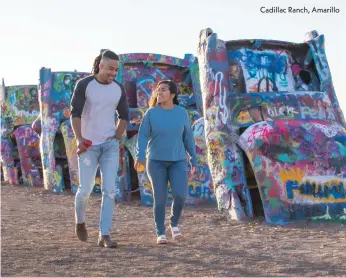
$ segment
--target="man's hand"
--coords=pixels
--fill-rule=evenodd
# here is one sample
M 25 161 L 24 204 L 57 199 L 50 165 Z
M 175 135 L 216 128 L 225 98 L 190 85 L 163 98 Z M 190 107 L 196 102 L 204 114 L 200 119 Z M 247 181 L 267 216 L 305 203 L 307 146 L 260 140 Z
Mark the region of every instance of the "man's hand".
M 77 148 L 77 154 L 79 155 L 87 151 L 88 150 L 86 146 L 85 147 L 84 142 L 87 140 L 81 137 L 80 138 L 76 138 Z
M 135 170 L 141 172 L 145 170 L 145 160 L 141 160 L 137 161 L 136 159 L 134 166 Z
M 191 174 L 194 174 L 196 171 L 196 167 L 192 167 L 190 171 Z

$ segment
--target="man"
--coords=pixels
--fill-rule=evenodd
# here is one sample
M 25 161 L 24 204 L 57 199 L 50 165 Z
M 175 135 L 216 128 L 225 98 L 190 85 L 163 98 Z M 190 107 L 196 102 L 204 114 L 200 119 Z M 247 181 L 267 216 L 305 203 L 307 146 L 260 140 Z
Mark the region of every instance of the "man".
M 112 226 L 112 218 L 114 209 L 116 192 L 116 181 L 119 162 L 119 143 L 124 132 L 125 132 L 129 118 L 129 112 L 127 98 L 123 86 L 114 80 L 117 74 L 119 63 L 119 58 L 114 52 L 107 50 L 95 58 L 92 75 L 79 80 L 75 88 L 71 101 L 71 116 L 72 128 L 76 139 L 78 156 L 80 185 L 75 197 L 76 235 L 82 241 L 86 241 L 88 236 L 85 224 L 85 216 L 86 204 L 93 189 L 96 172 L 99 164 L 102 177 L 102 200 L 100 217 L 98 246 L 113 248 L 117 247 L 117 243 L 111 240 L 109 233 Z M 119 121 L 116 127 L 114 120 L 115 112 L 117 112 Z M 88 148 L 84 145 L 86 140 L 92 141 L 92 146 Z

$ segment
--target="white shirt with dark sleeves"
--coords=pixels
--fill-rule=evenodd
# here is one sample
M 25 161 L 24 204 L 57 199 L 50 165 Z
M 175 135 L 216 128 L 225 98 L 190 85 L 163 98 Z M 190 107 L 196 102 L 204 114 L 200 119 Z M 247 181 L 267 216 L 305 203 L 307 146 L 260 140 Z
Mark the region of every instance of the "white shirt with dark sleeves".
M 79 80 L 72 95 L 71 104 L 71 112 L 72 118 L 77 117 L 81 118 L 81 133 L 82 137 L 92 141 L 93 145 L 98 145 L 106 142 L 109 137 L 114 136 L 116 131 L 115 122 L 115 111 L 118 115 L 118 119 L 129 120 L 129 111 L 126 93 L 122 85 L 114 80 L 111 84 L 102 84 L 93 76 L 89 76 Z

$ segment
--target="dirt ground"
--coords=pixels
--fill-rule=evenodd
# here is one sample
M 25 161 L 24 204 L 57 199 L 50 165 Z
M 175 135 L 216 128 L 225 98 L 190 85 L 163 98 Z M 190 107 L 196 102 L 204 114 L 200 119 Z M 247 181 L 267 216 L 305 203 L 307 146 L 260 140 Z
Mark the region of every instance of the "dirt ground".
M 266 224 L 263 218 L 258 218 L 253 221 L 241 223 L 227 220 L 219 215 L 215 208 L 186 208 L 182 217 L 181 229 L 186 239 L 178 243 L 171 242 L 165 246 L 156 244 L 154 234 L 152 208 L 139 206 L 138 201 L 117 204 L 114 219 L 113 239 L 117 240 L 119 249 L 104 249 L 96 246 L 100 201 L 100 195 L 93 195 L 88 203 L 87 224 L 90 239 L 85 243 L 79 242 L 74 234 L 74 196 L 70 194 L 55 194 L 46 192 L 42 189 L 1 185 L 1 276 L 185 276 L 346 276 L 346 225 L 329 223 L 296 224 L 283 227 Z

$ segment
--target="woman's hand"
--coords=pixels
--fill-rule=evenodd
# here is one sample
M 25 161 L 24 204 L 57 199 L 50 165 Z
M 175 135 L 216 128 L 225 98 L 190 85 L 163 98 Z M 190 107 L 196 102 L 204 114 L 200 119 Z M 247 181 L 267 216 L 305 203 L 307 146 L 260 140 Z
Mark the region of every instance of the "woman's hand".
M 190 171 L 191 174 L 194 174 L 196 171 L 196 167 L 192 167 Z

